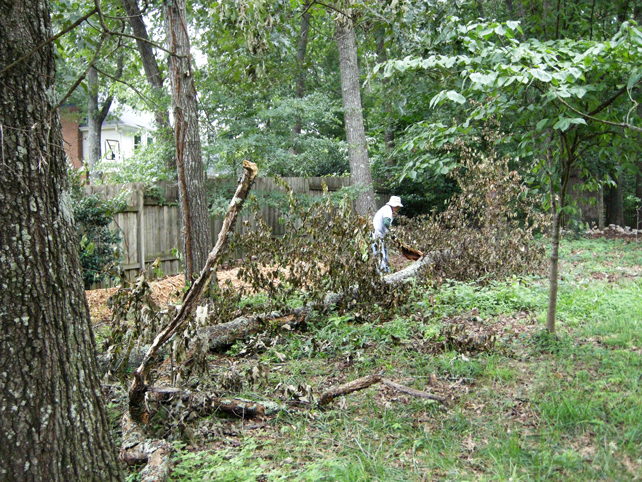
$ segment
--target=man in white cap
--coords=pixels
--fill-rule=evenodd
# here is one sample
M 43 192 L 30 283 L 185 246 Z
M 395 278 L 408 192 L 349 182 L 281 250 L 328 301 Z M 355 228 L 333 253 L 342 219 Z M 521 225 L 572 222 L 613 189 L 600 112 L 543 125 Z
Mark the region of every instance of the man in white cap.
M 391 196 L 390 200 L 376 213 L 373 219 L 374 232 L 373 236 L 374 240 L 372 247 L 374 255 L 379 258 L 379 264 L 378 268 L 380 272 L 391 272 L 388 263 L 388 255 L 385 241 L 386 236 L 389 232 L 391 223 L 400 207 L 403 207 L 400 197 L 396 196 Z

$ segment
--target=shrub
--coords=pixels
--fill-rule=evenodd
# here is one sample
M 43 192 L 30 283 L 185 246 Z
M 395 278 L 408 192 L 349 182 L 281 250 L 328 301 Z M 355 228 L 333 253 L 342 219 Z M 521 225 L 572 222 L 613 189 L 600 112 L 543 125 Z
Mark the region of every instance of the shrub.
M 114 214 L 123 208 L 125 192 L 115 199 L 107 201 L 100 200 L 97 196 L 86 196 L 83 187 L 83 182 L 85 171 L 70 168 L 69 173 L 71 185 L 71 194 L 74 201 L 74 215 L 79 242 L 79 250 L 82 273 L 85 289 L 89 289 L 93 284 L 98 283 L 109 276 L 107 268 L 116 264 L 120 259 L 120 253 L 118 248 L 121 238 L 118 230 L 108 229 Z

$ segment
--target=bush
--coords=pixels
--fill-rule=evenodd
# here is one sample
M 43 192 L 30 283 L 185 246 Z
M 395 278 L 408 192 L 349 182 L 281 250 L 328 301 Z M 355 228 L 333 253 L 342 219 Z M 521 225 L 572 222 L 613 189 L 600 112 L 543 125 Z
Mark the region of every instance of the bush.
M 71 185 L 71 194 L 74 201 L 74 215 L 79 242 L 79 250 L 82 273 L 85 289 L 89 289 L 93 284 L 98 283 L 108 277 L 108 268 L 119 262 L 121 256 L 118 248 L 121 238 L 118 231 L 109 229 L 109 225 L 113 219 L 113 215 L 124 207 L 124 197 L 127 193 L 123 193 L 118 198 L 107 201 L 100 200 L 97 196 L 85 196 L 83 187 L 85 171 L 69 168 L 69 174 Z

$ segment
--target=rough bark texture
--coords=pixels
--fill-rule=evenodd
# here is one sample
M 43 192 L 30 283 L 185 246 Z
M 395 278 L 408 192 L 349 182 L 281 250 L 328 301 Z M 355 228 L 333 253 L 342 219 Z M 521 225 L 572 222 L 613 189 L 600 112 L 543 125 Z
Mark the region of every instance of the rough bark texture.
M 353 22 L 351 18 L 340 13 L 336 20 L 336 37 L 339 55 L 346 136 L 348 145 L 351 179 L 351 184 L 364 186 L 368 189 L 360 195 L 355 203 L 355 208 L 358 213 L 364 215 L 374 214 L 376 205 L 372 183 L 372 178 L 366 140 L 360 91 L 360 81 L 356 40 Z
M 81 277 L 71 200 L 67 189 L 66 162 L 58 114 L 50 112 L 55 104 L 55 67 L 53 45 L 49 44 L 2 75 L 0 93 L 0 206 L 0 308 L 2 328 L 0 332 L 0 481 L 116 481 L 124 479 L 110 433 L 97 375 L 95 345 Z M 0 69 L 31 51 L 51 35 L 49 4 L 44 0 L 5 1 L 0 2 Z
M 149 43 L 144 41 L 149 39 L 146 27 L 137 0 L 121 0 L 128 16 L 128 20 L 134 35 L 139 38 L 136 40 L 137 46 L 142 62 L 146 77 L 153 90 L 157 104 L 154 110 L 155 121 L 162 140 L 173 144 L 172 130 L 169 119 L 169 114 L 162 101 L 164 80 L 162 76 L 152 47 Z M 167 168 L 175 171 L 176 167 L 174 156 L 170 156 L 166 161 Z
M 134 373 L 134 379 L 129 390 L 129 409 L 132 420 L 138 423 L 145 422 L 145 416 L 143 404 L 145 394 L 147 390 L 146 380 L 151 366 L 150 361 L 154 359 L 163 345 L 175 334 L 181 329 L 196 309 L 198 301 L 207 289 L 216 271 L 217 265 L 223 250 L 227 242 L 228 233 L 233 226 L 254 180 L 257 176 L 258 170 L 254 163 L 244 161 L 244 174 L 229 207 L 216 244 L 208 256 L 205 264 L 200 274 L 186 295 L 179 311 L 170 324 L 160 333 L 156 337 L 138 369 Z
M 186 280 L 191 280 L 194 275 L 198 274 L 205 265 L 211 244 L 210 226 L 205 188 L 205 177 L 201 154 L 196 94 L 191 67 L 190 46 L 186 18 L 186 0 L 176 0 L 165 4 L 164 17 L 168 48 L 173 53 L 170 57 L 170 74 L 173 110 L 174 110 L 174 129 L 176 148 L 176 161 L 183 232 L 184 259 Z

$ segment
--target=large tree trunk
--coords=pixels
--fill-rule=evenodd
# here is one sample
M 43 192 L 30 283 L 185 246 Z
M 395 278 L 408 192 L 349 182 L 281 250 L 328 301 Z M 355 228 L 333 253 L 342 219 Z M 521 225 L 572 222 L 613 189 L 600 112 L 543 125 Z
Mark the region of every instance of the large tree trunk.
M 176 150 L 176 161 L 178 176 L 179 197 L 183 230 L 183 246 L 186 280 L 192 280 L 194 275 L 198 274 L 205 265 L 211 244 L 210 226 L 205 188 L 205 178 L 202 159 L 198 122 L 197 101 L 191 66 L 190 46 L 187 28 L 185 0 L 177 0 L 165 4 L 164 17 L 168 48 L 172 53 L 170 60 L 170 71 Z
M 154 115 L 157 129 L 161 139 L 165 142 L 174 143 L 172 128 L 170 124 L 168 111 L 163 106 L 162 98 L 164 94 L 163 87 L 164 80 L 162 76 L 152 47 L 146 40 L 150 39 L 138 4 L 138 0 L 121 0 L 128 16 L 129 23 L 135 36 L 137 37 L 136 43 L 142 62 L 144 71 L 147 79 L 155 95 L 155 101 L 157 106 L 154 111 Z M 173 154 L 166 159 L 166 167 L 171 170 L 176 170 L 176 164 Z
M 364 215 L 370 215 L 374 213 L 376 207 L 366 140 L 361 99 L 359 69 L 357 55 L 357 47 L 353 21 L 347 14 L 338 14 L 336 21 L 336 36 L 339 55 L 346 136 L 350 163 L 351 184 L 363 186 L 367 189 L 356 199 L 355 208 L 358 213 Z
M 6 72 L 0 77 L 0 118 L 3 166 L 0 170 L 0 276 L 0 304 L 2 328 L 0 338 L 0 481 L 124 481 L 110 431 L 97 375 L 95 345 L 81 277 L 71 201 L 66 174 L 66 162 L 58 113 L 54 112 L 55 70 L 53 44 L 49 44 Z M 51 36 L 49 5 L 46 0 L 23 0 L 0 2 L 0 70 L 33 50 Z

